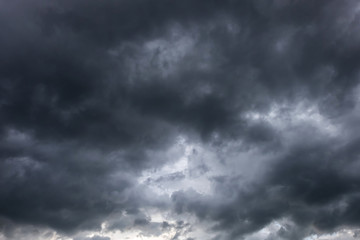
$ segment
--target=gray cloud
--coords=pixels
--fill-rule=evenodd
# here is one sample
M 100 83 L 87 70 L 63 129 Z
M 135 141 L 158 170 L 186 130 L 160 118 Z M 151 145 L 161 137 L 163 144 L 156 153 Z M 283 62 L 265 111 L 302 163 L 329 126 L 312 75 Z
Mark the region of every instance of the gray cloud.
M 112 240 L 108 237 L 94 236 L 93 237 L 81 238 L 76 238 L 73 240 Z
M 359 161 L 359 55 L 358 3 L 354 1 L 237 1 L 152 1 L 70 1 L 16 0 L 0 3 L 0 124 L 0 205 L 1 231 L 7 240 L 13 238 L 11 232 L 18 228 L 48 228 L 70 237 L 82 231 L 100 231 L 104 222 L 106 231 L 142 231 L 145 236 L 159 236 L 164 231 L 162 221 L 153 221 L 148 211 L 173 217 L 175 222 L 167 225 L 174 234 L 171 239 L 199 239 L 192 230 L 198 224 L 216 239 L 233 239 L 249 236 L 281 218 L 291 221 L 273 232 L 266 239 L 301 239 L 312 233 L 310 229 L 314 228 L 321 233 L 359 227 Z M 195 147 L 177 152 L 172 149 L 179 145 L 179 136 L 187 140 L 186 144 L 203 147 L 200 154 Z M 152 188 L 164 182 L 172 192 L 171 197 Z M 192 217 L 185 227 L 180 224 L 185 215 Z M 189 169 L 184 170 L 184 163 L 176 165 L 176 159 L 184 159 Z M 155 174 L 141 182 L 144 171 Z M 111 239 L 96 234 L 91 239 Z

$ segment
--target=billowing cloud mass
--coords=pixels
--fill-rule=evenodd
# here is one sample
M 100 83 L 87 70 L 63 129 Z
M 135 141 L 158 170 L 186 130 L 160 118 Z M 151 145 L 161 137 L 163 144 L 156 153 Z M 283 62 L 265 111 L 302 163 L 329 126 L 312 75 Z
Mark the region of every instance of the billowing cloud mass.
M 360 3 L 354 0 L 318 0 L 314 1 L 286 0 L 103 0 L 0 0 L 0 239 L 81 240 L 151 239 L 160 240 L 289 240 L 360 239 Z

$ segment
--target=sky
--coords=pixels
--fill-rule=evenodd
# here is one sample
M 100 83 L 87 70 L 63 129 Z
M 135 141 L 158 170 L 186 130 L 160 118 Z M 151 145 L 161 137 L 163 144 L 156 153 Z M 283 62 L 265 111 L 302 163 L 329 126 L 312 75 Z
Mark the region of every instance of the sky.
M 355 0 L 104 0 L 0 0 L 0 240 L 294 240 L 360 240 L 360 2 Z

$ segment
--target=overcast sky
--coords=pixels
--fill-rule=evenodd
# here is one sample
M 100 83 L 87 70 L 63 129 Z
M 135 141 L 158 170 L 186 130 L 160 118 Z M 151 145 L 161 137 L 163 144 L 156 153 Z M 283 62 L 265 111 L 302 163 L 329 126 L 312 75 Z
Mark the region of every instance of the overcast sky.
M 345 240 L 360 239 L 360 4 L 357 0 L 85 0 L 0 0 L 0 240 L 297 240 Z

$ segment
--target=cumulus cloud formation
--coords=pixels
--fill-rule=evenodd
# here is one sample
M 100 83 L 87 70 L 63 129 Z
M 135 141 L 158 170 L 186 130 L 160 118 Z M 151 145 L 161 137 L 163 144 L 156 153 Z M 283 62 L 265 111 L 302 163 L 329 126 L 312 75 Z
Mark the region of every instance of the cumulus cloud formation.
M 359 3 L 354 0 L 299 1 L 295 0 L 184 0 L 180 1 L 158 0 L 54 0 L 1 0 L 0 8 L 0 240 L 26 239 L 103 240 L 126 239 L 190 240 L 324 239 L 359 239 L 360 219 L 360 133 L 360 64 Z

